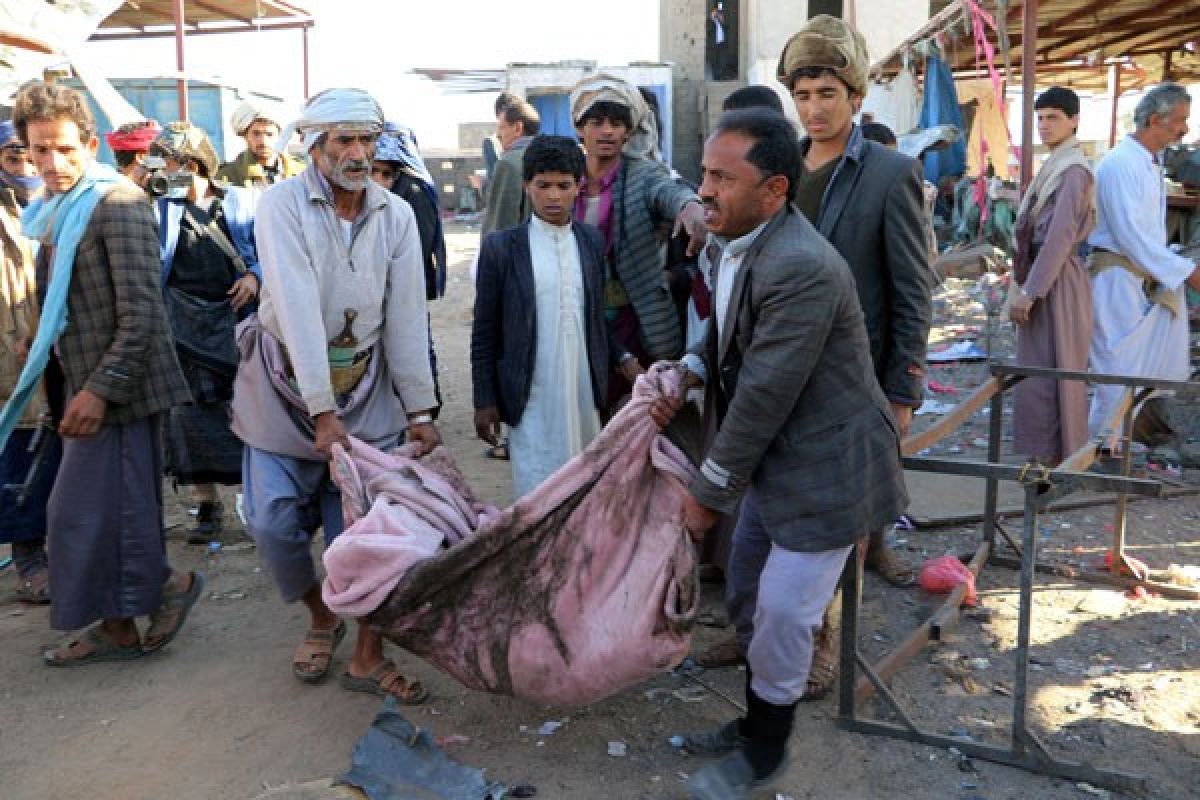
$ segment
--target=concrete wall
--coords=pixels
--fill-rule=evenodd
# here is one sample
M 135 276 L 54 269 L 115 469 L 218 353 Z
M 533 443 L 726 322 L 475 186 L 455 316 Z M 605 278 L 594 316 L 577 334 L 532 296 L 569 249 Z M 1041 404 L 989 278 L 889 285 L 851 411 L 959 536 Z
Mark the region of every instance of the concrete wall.
M 676 100 L 676 124 L 674 130 L 675 168 L 689 178 L 695 178 L 704 135 L 717 115 L 721 99 L 733 89 L 746 84 L 761 84 L 779 91 L 786 111 L 794 113 L 785 89 L 777 81 L 775 75 L 779 57 L 788 39 L 806 23 L 809 12 L 809 0 L 740 0 L 740 81 L 714 84 L 704 82 L 705 19 L 711 3 L 704 0 L 660 0 L 660 58 L 672 63 Z M 856 0 L 855 21 L 866 39 L 872 59 L 895 47 L 929 18 L 929 0 Z
M 706 125 L 706 94 L 704 90 L 706 0 L 663 0 L 660 4 L 660 59 L 670 64 L 674 93 L 673 116 L 673 167 L 688 179 L 698 183 L 699 164 Z
M 477 210 L 482 207 L 482 199 L 472 187 L 472 176 L 482 173 L 484 166 L 481 152 L 477 149 L 469 152 L 431 150 L 423 153 L 425 164 L 438 188 L 441 207 L 445 210 Z M 470 196 L 475 207 L 471 208 L 463 202 L 465 196 Z

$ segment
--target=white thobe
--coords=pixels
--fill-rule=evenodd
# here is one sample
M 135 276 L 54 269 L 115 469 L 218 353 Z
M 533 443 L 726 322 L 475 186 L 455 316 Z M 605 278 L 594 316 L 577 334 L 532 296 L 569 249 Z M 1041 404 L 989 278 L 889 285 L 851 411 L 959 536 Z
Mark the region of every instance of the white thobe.
M 531 390 L 518 424 L 512 428 L 509 438 L 514 497 L 523 497 L 583 450 L 599 434 L 601 424 L 594 397 L 587 347 L 585 297 L 579 252 L 572 226 L 553 226 L 534 215 L 529 223 L 529 241 L 534 283 L 536 340 Z
M 1092 278 L 1094 321 L 1089 364 L 1093 372 L 1184 381 L 1189 377 L 1189 338 L 1185 281 L 1196 267 L 1192 261 L 1173 252 L 1167 245 L 1166 218 L 1166 192 L 1161 170 L 1153 154 L 1132 136 L 1127 136 L 1100 163 L 1096 170 L 1097 224 L 1089 238 L 1090 246 L 1122 255 L 1152 275 L 1166 289 L 1177 294 L 1179 315 L 1147 299 L 1142 280 L 1123 268 L 1109 268 Z M 1089 412 L 1089 433 L 1094 436 L 1101 432 L 1118 405 L 1126 387 L 1098 385 Z

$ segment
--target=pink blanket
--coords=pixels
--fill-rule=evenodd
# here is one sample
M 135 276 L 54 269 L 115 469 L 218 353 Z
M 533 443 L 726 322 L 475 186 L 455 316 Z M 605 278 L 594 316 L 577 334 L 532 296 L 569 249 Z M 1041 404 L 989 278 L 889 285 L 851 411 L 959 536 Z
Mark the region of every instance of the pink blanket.
M 355 442 L 350 452 L 335 452 L 333 475 L 343 493 L 347 529 L 326 552 L 325 599 L 336 612 L 369 618 L 389 639 L 435 664 L 468 687 L 560 706 L 591 703 L 675 666 L 687 653 L 698 600 L 695 551 L 682 523 L 682 506 L 693 469 L 682 453 L 661 435 L 646 411 L 656 397 L 678 393 L 678 375 L 672 366 L 656 365 L 635 386 L 633 398 L 585 451 L 512 507 L 499 512 L 478 502 L 441 448 L 418 463 L 400 451 L 389 456 Z

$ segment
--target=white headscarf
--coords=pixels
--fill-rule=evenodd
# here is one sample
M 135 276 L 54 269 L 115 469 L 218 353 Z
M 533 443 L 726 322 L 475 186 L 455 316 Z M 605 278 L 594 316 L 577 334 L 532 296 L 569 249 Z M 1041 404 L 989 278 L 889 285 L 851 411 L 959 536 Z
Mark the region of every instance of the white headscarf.
M 383 129 L 385 120 L 382 109 L 376 100 L 364 90 L 352 88 L 335 88 L 322 91 L 310 99 L 297 119 L 284 129 L 279 138 L 277 148 L 281 151 L 285 150 L 295 132 L 302 134 L 304 151 L 310 150 L 322 134 L 334 129 L 362 130 L 379 134 Z
M 230 122 L 232 127 L 237 135 L 242 136 L 256 120 L 264 120 L 279 126 L 277 115 L 262 105 L 246 99 L 231 113 Z
M 630 108 L 632 124 L 623 153 L 632 156 L 662 160 L 658 143 L 658 131 L 654 116 L 637 87 L 622 79 L 607 73 L 596 73 L 580 80 L 570 91 L 570 104 L 573 123 L 577 125 L 589 110 L 598 102 L 610 102 Z

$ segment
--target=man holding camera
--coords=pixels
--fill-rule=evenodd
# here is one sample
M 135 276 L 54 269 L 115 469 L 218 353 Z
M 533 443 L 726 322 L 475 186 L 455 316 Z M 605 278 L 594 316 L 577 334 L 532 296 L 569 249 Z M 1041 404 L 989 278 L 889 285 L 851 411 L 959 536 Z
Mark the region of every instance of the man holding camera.
M 233 331 L 239 319 L 251 310 L 260 285 L 252 232 L 256 190 L 218 187 L 211 179 L 219 167 L 216 152 L 203 130 L 186 122 L 173 122 L 149 145 L 149 155 L 164 166 L 149 176 L 147 187 L 159 199 L 156 204 L 162 236 L 162 280 L 168 320 L 193 403 L 171 409 L 166 429 L 166 470 L 178 484 L 189 486 L 198 509 L 195 527 L 188 531 L 188 543 L 202 545 L 219 538 L 223 528 L 223 509 L 216 486 L 241 484 L 242 445 L 229 427 L 230 407 L 238 361 Z

